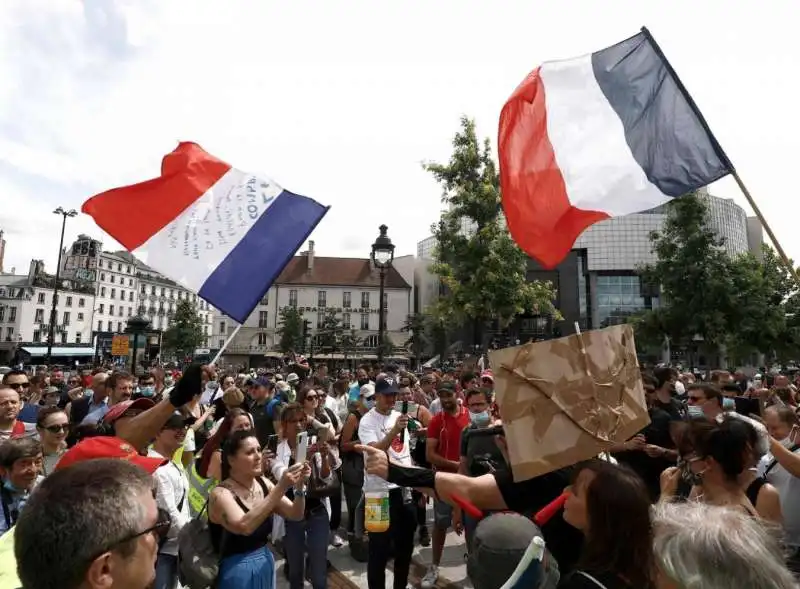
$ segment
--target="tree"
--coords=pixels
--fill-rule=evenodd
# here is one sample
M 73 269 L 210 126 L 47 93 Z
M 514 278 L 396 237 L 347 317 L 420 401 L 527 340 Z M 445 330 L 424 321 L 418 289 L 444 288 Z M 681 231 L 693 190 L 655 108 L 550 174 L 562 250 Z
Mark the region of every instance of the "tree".
M 202 346 L 205 341 L 205 337 L 201 318 L 197 312 L 195 304 L 187 299 L 179 299 L 176 304 L 175 311 L 168 329 L 162 335 L 162 345 L 165 351 L 175 354 L 179 358 L 193 355 L 196 349 Z
M 430 347 L 427 330 L 427 319 L 425 315 L 421 313 L 415 313 L 408 316 L 402 328 L 402 330 L 410 335 L 403 345 L 411 351 L 418 365 L 423 355 Z
M 279 313 L 279 323 L 276 331 L 280 337 L 279 346 L 280 351 L 284 353 L 301 350 L 303 347 L 303 315 L 294 307 L 287 306 L 281 309 Z
M 383 358 L 387 359 L 394 355 L 395 347 L 388 335 L 384 333 L 383 336 L 383 340 L 380 344 Z M 378 352 L 376 349 L 376 355 Z
M 333 354 L 340 349 L 342 336 L 344 333 L 344 329 L 342 321 L 337 315 L 337 310 L 334 308 L 328 308 L 325 312 L 322 325 L 317 332 L 318 343 L 321 353 Z
M 691 353 L 695 346 L 703 347 L 710 354 L 717 354 L 728 337 L 730 325 L 729 318 L 735 310 L 736 298 L 730 258 L 724 248 L 724 240 L 718 237 L 708 225 L 708 206 L 705 200 L 693 193 L 671 201 L 668 206 L 668 213 L 663 229 L 652 233 L 650 237 L 657 260 L 639 269 L 643 284 L 660 285 L 660 306 L 637 317 L 634 322 L 639 336 L 653 344 L 663 344 L 665 336 L 673 349 L 682 348 Z
M 452 156 L 447 164 L 425 163 L 423 168 L 432 174 L 443 189 L 442 200 L 449 208 L 432 228 L 437 243 L 436 261 L 431 267 L 446 289 L 437 306 L 436 316 L 449 324 L 472 324 L 475 343 L 482 343 L 483 331 L 489 322 L 496 320 L 499 328 L 504 328 L 518 315 L 529 313 L 558 315 L 552 304 L 555 294 L 550 282 L 530 282 L 526 279 L 528 258 L 511 238 L 502 215 L 498 172 L 492 157 L 488 138 L 481 145 L 476 136 L 474 120 L 462 116 L 460 130 L 454 135 Z M 465 222 L 470 230 L 463 230 Z
M 340 342 L 341 349 L 346 363 L 348 359 L 348 356 L 356 351 L 363 343 L 363 338 L 358 336 L 355 329 L 351 329 L 348 331 L 344 331 L 341 337 Z

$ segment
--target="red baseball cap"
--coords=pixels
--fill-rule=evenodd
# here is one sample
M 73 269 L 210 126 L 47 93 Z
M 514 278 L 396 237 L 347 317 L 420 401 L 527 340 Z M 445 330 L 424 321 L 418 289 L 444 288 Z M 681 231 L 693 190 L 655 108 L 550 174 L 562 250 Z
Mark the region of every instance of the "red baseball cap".
M 147 410 L 155 406 L 155 402 L 151 399 L 142 397 L 135 400 L 129 400 L 121 402 L 111 407 L 103 418 L 103 421 L 110 424 L 119 418 L 129 409 L 138 409 Z
M 108 458 L 126 460 L 138 466 L 150 474 L 154 473 L 157 468 L 168 463 L 169 459 L 141 456 L 133 446 L 121 438 L 108 436 L 85 438 L 66 452 L 57 463 L 56 470 L 66 468 L 76 463 L 87 460 Z

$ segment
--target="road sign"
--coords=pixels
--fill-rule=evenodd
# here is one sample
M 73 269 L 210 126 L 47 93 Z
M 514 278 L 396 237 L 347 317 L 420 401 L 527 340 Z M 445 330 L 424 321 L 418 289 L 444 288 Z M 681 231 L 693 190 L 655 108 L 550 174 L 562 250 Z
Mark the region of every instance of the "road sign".
M 113 356 L 127 356 L 129 353 L 129 339 L 127 335 L 114 335 L 112 341 L 112 348 L 111 352 Z

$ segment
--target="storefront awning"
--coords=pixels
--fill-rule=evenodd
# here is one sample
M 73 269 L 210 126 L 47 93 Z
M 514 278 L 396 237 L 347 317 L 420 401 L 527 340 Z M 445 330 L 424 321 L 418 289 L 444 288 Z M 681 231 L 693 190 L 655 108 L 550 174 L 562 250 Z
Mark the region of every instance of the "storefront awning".
M 95 351 L 93 347 L 53 347 L 50 354 L 54 357 L 89 357 L 94 355 Z M 34 357 L 43 356 L 47 355 L 47 346 L 25 346 L 20 349 Z

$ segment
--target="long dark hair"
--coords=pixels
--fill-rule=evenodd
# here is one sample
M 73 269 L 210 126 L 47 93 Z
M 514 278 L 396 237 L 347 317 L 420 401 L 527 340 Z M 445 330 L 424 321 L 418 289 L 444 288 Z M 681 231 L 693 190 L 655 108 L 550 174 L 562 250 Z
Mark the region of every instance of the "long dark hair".
M 728 417 L 720 424 L 709 422 L 694 422 L 690 425 L 689 436 L 695 453 L 701 458 L 713 458 L 720 466 L 726 479 L 732 482 L 738 479 L 739 475 L 747 468 L 752 449 L 757 442 L 757 434 L 751 425 L 739 419 Z
M 252 430 L 241 430 L 235 432 L 226 438 L 222 446 L 221 465 L 221 472 L 222 480 L 227 480 L 230 476 L 230 466 L 227 458 L 235 455 L 239 450 L 243 444 L 244 440 L 251 438 L 256 438 L 256 433 Z
M 632 587 L 647 589 L 653 586 L 654 564 L 653 547 L 653 531 L 650 513 L 650 501 L 647 489 L 640 477 L 630 469 L 599 460 L 595 460 L 582 464 L 575 473 L 587 470 L 594 474 L 586 489 L 586 498 L 588 529 L 585 533 L 585 541 L 578 568 L 591 573 L 610 573 L 618 576 Z
M 197 470 L 198 475 L 203 478 L 208 477 L 208 469 L 212 455 L 217 450 L 221 448 L 224 441 L 229 436 L 233 421 L 237 417 L 248 414 L 242 409 L 238 408 L 234 408 L 229 411 L 217 430 L 208 440 L 203 448 L 199 464 Z

